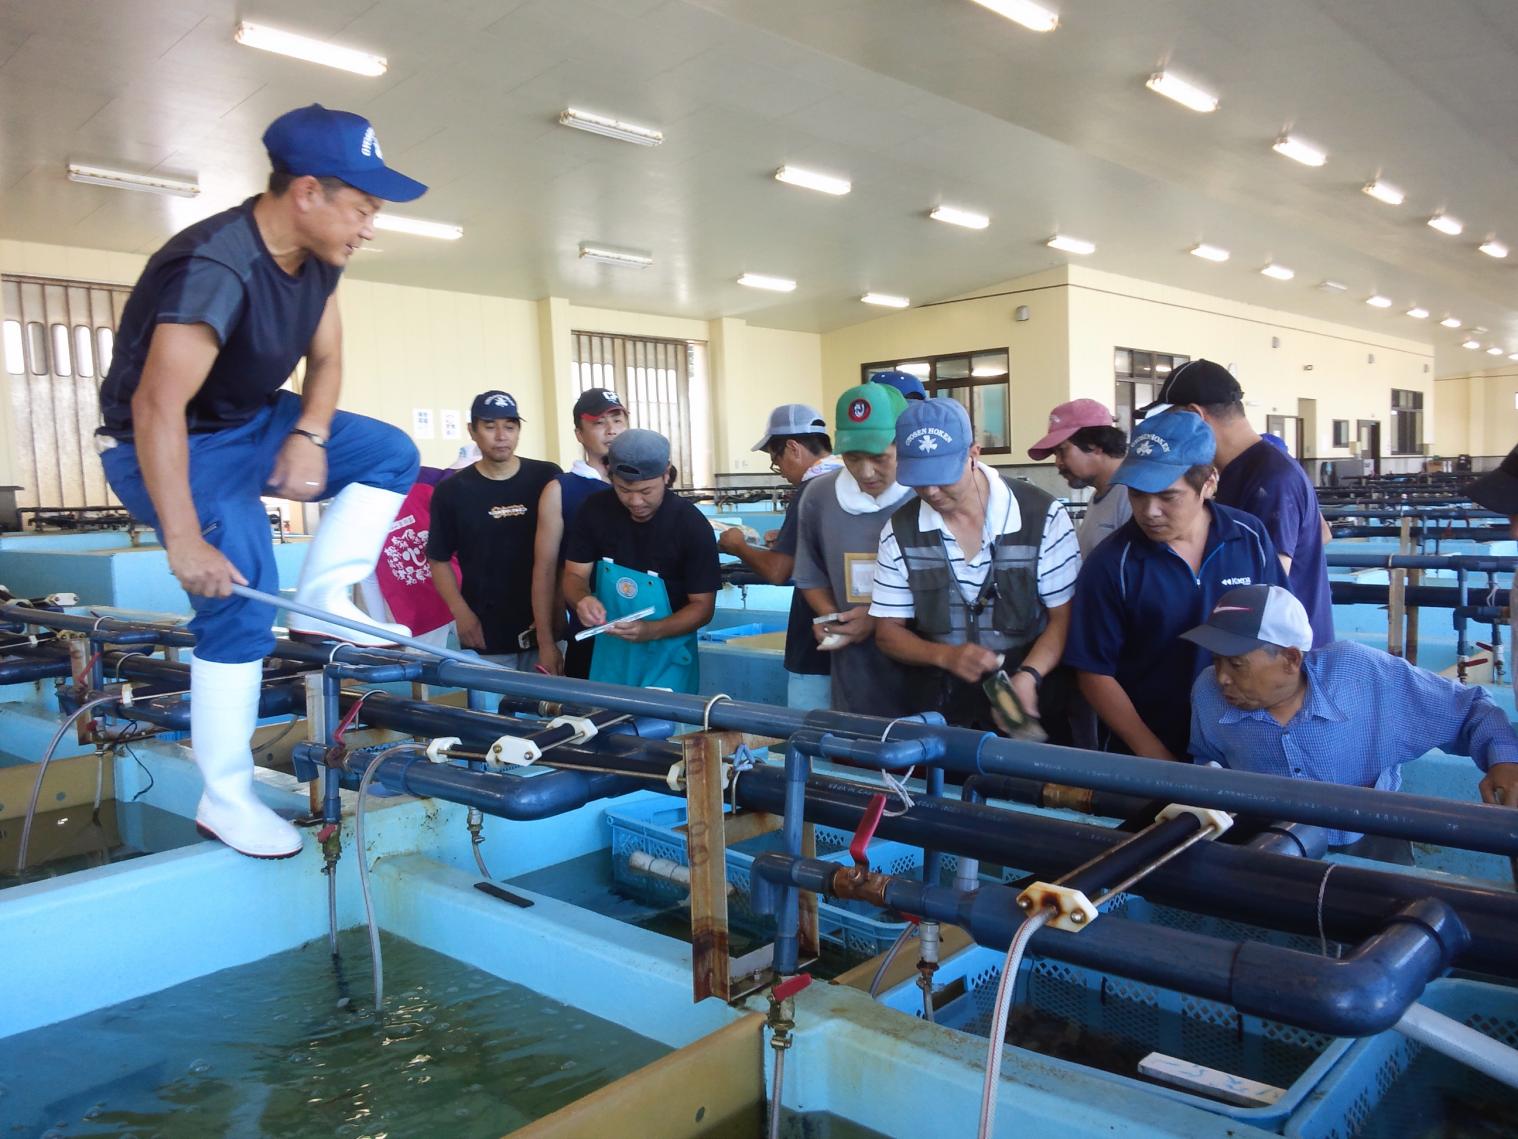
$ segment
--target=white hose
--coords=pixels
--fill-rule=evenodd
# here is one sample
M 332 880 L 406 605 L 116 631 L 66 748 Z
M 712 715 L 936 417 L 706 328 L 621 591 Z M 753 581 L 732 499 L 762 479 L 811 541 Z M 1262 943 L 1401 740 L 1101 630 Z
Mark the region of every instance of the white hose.
M 360 781 L 355 811 L 355 842 L 359 874 L 372 960 L 375 1013 L 377 1017 L 381 1014 L 383 1002 L 383 968 L 378 926 L 375 917 L 370 883 L 368 858 L 364 840 L 364 821 L 368 790 L 373 776 L 382 762 L 393 754 L 414 748 L 416 744 L 406 743 L 385 749 L 376 755 L 365 770 Z
M 1011 941 L 997 990 L 993 1012 L 981 1108 L 978 1139 L 992 1139 L 999 1081 L 1005 1042 L 1006 1026 L 1017 973 L 1028 943 L 1033 935 L 1055 916 L 1053 909 L 1045 908 L 1023 919 Z
M 1518 1051 L 1421 1003 L 1413 1003 L 1394 1027 L 1410 1038 L 1511 1087 L 1518 1088 Z
M 69 727 L 83 714 L 100 705 L 117 701 L 119 696 L 106 696 L 86 702 L 69 715 L 59 726 L 42 755 L 24 821 L 20 840 L 16 872 L 18 877 L 25 871 L 31 831 L 47 769 L 55 751 Z
M 897 954 L 911 936 L 919 930 L 916 922 L 907 922 L 901 932 L 883 956 L 881 962 L 872 979 L 869 990 L 869 994 L 872 999 L 877 998 L 881 984 L 889 967 Z

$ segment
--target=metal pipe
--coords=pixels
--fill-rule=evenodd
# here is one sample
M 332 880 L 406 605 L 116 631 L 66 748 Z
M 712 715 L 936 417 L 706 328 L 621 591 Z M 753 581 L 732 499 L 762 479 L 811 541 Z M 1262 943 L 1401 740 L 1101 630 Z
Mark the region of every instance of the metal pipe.
M 1259 942 L 1238 943 L 1110 916 L 1101 918 L 1078 934 L 1043 928 L 1033 935 L 1031 952 L 1221 1002 L 1247 1013 L 1337 1036 L 1369 1036 L 1393 1027 L 1430 981 L 1459 959 L 1471 942 L 1467 931 L 1449 905 L 1425 898 L 1401 907 L 1347 957 L 1337 959 Z M 908 877 L 891 877 L 885 889 L 886 902 L 893 908 L 961 926 L 984 948 L 1007 949 L 1025 916 L 1015 903 L 1012 889 L 987 885 L 969 896 Z M 804 889 L 825 890 L 838 865 L 769 852 L 759 855 L 750 869 L 755 908 L 764 913 L 774 904 L 781 882 Z
M 1186 813 L 1156 823 L 1129 837 L 1060 877 L 1057 884 L 1082 892 L 1095 903 L 1131 884 L 1147 870 L 1153 868 L 1205 834 L 1200 820 L 1194 814 Z
M 1324 554 L 1329 568 L 1361 568 L 1384 569 L 1396 568 L 1439 569 L 1457 569 L 1461 567 L 1484 571 L 1511 572 L 1518 568 L 1518 556 L 1508 555 L 1466 554 L 1383 554 L 1365 551 L 1330 550 Z
M 1204 843 L 1146 878 L 1144 896 L 1152 902 L 1177 906 L 1196 912 L 1316 936 L 1321 928 L 1331 939 L 1351 944 L 1374 934 L 1404 905 L 1425 898 L 1438 899 L 1453 908 L 1473 936 L 1464 964 L 1471 968 L 1518 980 L 1518 895 L 1508 891 L 1339 864 L 1332 865 L 1217 843 Z M 981 859 L 1052 878 L 1123 840 L 1124 834 L 1103 827 L 946 800 L 918 801 L 910 811 L 880 820 L 879 837 Z M 871 796 L 869 788 L 815 773 L 807 784 L 806 819 L 838 829 L 853 829 Z M 783 782 L 778 772 L 758 768 L 745 775 L 736 792 L 740 806 L 774 813 L 782 808 Z
M 1394 1027 L 1406 1036 L 1459 1061 L 1511 1087 L 1518 1088 L 1518 1051 L 1477 1030 L 1419 1003 L 1410 1005 Z

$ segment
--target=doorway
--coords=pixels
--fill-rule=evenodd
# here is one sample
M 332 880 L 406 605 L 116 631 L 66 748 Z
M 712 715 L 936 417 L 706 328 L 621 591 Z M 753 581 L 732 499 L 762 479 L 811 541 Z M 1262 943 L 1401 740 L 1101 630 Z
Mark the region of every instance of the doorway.
M 1302 455 L 1303 422 L 1300 416 L 1267 415 L 1267 432 L 1276 436 L 1284 441 L 1287 453 L 1300 462 Z
M 1364 473 L 1366 477 L 1378 477 L 1380 472 L 1379 466 L 1381 455 L 1380 432 L 1381 423 L 1377 420 L 1366 420 L 1362 419 L 1357 421 L 1357 429 L 1358 457 L 1365 462 Z

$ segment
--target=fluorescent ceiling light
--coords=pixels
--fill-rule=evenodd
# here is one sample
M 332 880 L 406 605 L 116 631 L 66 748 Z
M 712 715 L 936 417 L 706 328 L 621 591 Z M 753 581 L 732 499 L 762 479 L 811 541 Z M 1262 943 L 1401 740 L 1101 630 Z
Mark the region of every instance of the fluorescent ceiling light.
M 657 146 L 665 140 L 662 132 L 655 129 L 572 108 L 566 108 L 559 117 L 560 124 L 599 135 L 643 146 Z
M 966 210 L 944 205 L 939 205 L 932 210 L 929 215 L 931 219 L 971 229 L 984 229 L 989 226 L 990 220 L 987 216 Z
M 72 163 L 67 166 L 67 180 L 79 183 L 183 197 L 196 197 L 202 190 L 197 182 L 149 174 L 143 174 Z
M 370 77 L 383 75 L 387 69 L 387 60 L 383 57 L 257 24 L 241 22 L 234 33 L 235 41 L 243 45 Z
M 893 308 L 905 308 L 910 306 L 910 300 L 906 297 L 872 292 L 868 292 L 859 299 L 864 303 Z
M 1507 359 L 1514 361 L 1518 361 L 1518 353 L 1513 353 L 1508 355 Z
M 1500 356 L 1504 354 L 1504 350 L 1500 347 L 1494 346 L 1488 348 L 1487 351 L 1488 355 Z
M 748 287 L 779 292 L 791 292 L 797 287 L 794 280 L 752 273 L 744 273 L 737 279 L 737 283 Z
M 978 4 L 1033 31 L 1046 32 L 1054 30 L 1058 25 L 1058 14 L 1032 0 L 973 0 Z
M 1192 110 L 1204 113 L 1213 112 L 1218 105 L 1217 97 L 1168 71 L 1155 72 L 1147 81 L 1146 85 L 1150 90 L 1169 98 Z
M 847 195 L 852 188 L 849 180 L 793 166 L 786 165 L 779 168 L 774 175 L 776 180 L 789 184 L 837 196 Z
M 1457 236 L 1463 232 L 1463 223 L 1447 214 L 1439 213 L 1429 218 L 1426 224 L 1437 231 L 1452 236 Z
M 1405 315 L 1411 318 L 1419 320 L 1427 319 L 1430 315 L 1429 310 L 1416 306 L 1405 311 Z
M 1480 342 L 1473 339 L 1467 339 L 1462 343 L 1462 347 L 1468 349 L 1478 349 L 1480 346 Z
M 1347 291 L 1347 286 L 1342 283 L 1332 280 L 1324 280 L 1319 284 L 1318 288 L 1322 291 L 1333 293 L 1342 293 Z
M 1271 263 L 1262 268 L 1261 273 L 1274 279 L 1283 281 L 1293 279 L 1295 275 L 1294 270 L 1276 263 Z
M 924 362 L 900 363 L 896 369 L 922 378 L 930 377 L 931 369 L 930 365 Z
M 1499 259 L 1507 257 L 1508 253 L 1508 248 L 1502 243 L 1494 239 L 1489 239 L 1478 247 L 1481 252 L 1491 257 Z
M 653 263 L 653 256 L 648 252 L 626 249 L 589 242 L 582 242 L 579 246 L 579 258 L 621 267 L 644 268 Z
M 463 228 L 457 225 L 413 218 L 384 212 L 374 215 L 373 222 L 374 228 L 417 236 L 453 241 L 462 238 Z
M 1204 243 L 1199 243 L 1190 250 L 1191 254 L 1207 260 L 1220 263 L 1229 260 L 1230 254 L 1226 249 Z
M 1362 188 L 1363 192 L 1383 203 L 1395 206 L 1402 204 L 1405 198 L 1403 191 L 1397 187 L 1378 179 L 1368 183 Z
M 1325 164 L 1327 156 L 1325 152 L 1313 145 L 1297 137 L 1287 134 L 1277 139 L 1272 148 L 1276 152 L 1302 164 L 1312 167 L 1320 167 Z
M 1057 234 L 1046 243 L 1050 248 L 1079 255 L 1088 255 L 1094 252 L 1096 247 L 1092 242 L 1069 235 Z
M 1452 316 L 1448 316 L 1439 322 L 1441 326 L 1453 329 L 1461 327 L 1462 321 L 1458 318 Z
M 1373 307 L 1385 309 L 1391 307 L 1392 303 L 1391 298 L 1378 294 L 1370 296 L 1366 299 L 1365 303 Z

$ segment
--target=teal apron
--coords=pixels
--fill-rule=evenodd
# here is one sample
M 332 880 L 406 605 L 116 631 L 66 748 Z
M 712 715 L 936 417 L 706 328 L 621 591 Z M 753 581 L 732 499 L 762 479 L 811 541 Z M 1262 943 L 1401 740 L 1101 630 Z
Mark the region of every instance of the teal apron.
M 699 689 L 699 665 L 696 633 L 692 633 L 643 643 L 631 643 L 604 632 L 596 637 L 590 672 L 590 680 L 644 687 L 659 687 L 695 695 Z M 603 558 L 595 567 L 595 595 L 606 609 L 608 622 L 650 606 L 655 610 L 647 619 L 656 620 L 672 615 L 666 584 L 654 573 L 630 569 Z

